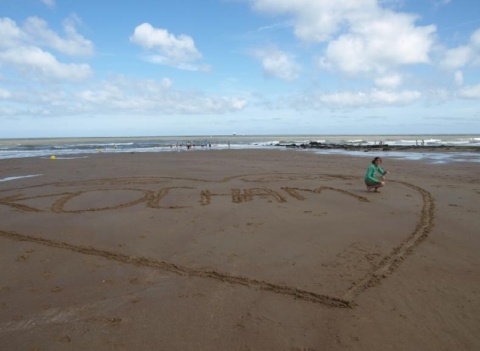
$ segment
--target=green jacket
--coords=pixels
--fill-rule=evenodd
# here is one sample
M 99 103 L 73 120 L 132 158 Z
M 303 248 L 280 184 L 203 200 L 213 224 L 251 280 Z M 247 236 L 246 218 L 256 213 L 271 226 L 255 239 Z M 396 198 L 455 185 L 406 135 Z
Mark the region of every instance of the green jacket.
M 376 177 L 376 174 L 377 172 L 381 174 L 382 176 L 386 174 L 386 173 L 379 165 L 378 168 L 375 164 L 371 164 L 368 168 L 365 177 L 365 181 L 376 183 L 379 183 L 379 181 Z

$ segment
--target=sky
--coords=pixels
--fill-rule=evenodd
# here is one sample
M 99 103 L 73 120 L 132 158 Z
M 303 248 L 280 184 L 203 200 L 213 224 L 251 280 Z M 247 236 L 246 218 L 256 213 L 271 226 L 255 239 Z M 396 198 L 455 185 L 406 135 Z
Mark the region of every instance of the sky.
M 480 1 L 462 0 L 111 0 L 0 0 L 0 138 L 120 136 L 331 134 L 479 134 L 480 128 Z

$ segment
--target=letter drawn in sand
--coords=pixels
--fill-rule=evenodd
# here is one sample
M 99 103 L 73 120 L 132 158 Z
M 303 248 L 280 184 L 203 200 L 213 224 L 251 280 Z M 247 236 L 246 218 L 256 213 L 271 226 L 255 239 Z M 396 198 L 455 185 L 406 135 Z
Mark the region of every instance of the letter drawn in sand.
M 332 187 L 323 186 L 313 189 L 303 188 L 299 188 L 283 187 L 281 188 L 291 196 L 299 200 L 303 200 L 307 199 L 299 192 L 301 192 L 320 194 L 325 190 L 329 190 L 352 197 L 362 202 L 368 202 L 367 198 L 342 189 L 334 188 Z
M 246 276 L 190 264 L 183 266 L 173 262 L 162 261 L 148 255 L 137 257 L 103 248 L 101 239 L 97 246 L 82 246 L 72 242 L 63 233 L 70 233 L 70 221 L 63 221 L 67 227 L 62 227 L 62 221 L 51 221 L 53 213 L 79 223 L 78 233 L 82 231 L 82 214 L 86 214 L 85 218 L 97 220 L 99 225 L 103 224 L 101 212 L 97 217 L 93 212 L 122 210 L 118 219 L 127 225 L 123 238 L 136 231 L 135 220 L 142 221 L 147 216 L 158 229 L 165 217 L 153 215 L 151 211 L 186 208 L 209 205 L 214 201 L 216 206 L 204 209 L 203 215 L 212 216 L 216 214 L 216 209 L 226 205 L 241 210 L 231 233 L 238 236 L 255 234 L 257 239 L 266 220 L 263 216 L 269 210 L 257 215 L 255 206 L 263 209 L 267 204 L 278 207 L 287 212 L 296 207 L 304 209 L 318 204 L 319 195 L 326 191 L 341 195 L 343 203 L 354 202 L 370 202 L 368 198 L 342 188 L 342 180 L 351 179 L 343 176 L 325 175 L 321 180 L 335 186 L 318 185 L 319 175 L 277 174 L 272 176 L 244 175 L 216 181 L 212 180 L 158 178 L 117 178 L 47 184 L 13 189 L 0 190 L 0 210 L 1 220 L 0 237 L 17 241 L 24 241 L 86 255 L 98 256 L 126 264 L 149 267 L 189 277 L 205 278 L 285 295 L 295 298 L 336 307 L 351 307 L 355 305 L 355 298 L 393 272 L 413 250 L 428 236 L 433 225 L 434 211 L 434 198 L 428 191 L 408 183 L 396 181 L 391 182 L 418 195 L 420 214 L 412 213 L 419 219 L 410 232 L 400 233 L 405 239 L 384 253 L 367 272 L 360 272 L 351 282 L 331 295 L 316 291 L 305 290 L 293 285 Z M 190 212 L 181 210 L 168 213 L 179 224 L 178 231 L 189 229 L 201 235 L 196 229 L 203 222 L 201 216 L 189 222 L 182 221 Z M 317 216 L 310 211 L 302 211 L 298 218 L 307 218 L 312 239 L 316 234 L 316 225 L 321 223 L 323 217 Z M 31 223 L 40 223 L 33 233 L 17 233 L 16 229 L 23 217 Z M 298 231 L 297 222 L 287 223 L 282 240 L 289 240 L 290 234 Z M 240 182 L 249 183 L 255 182 L 271 183 L 272 188 L 263 187 L 249 188 L 239 187 Z M 207 220 L 204 224 L 210 234 L 219 228 L 214 221 Z M 103 235 L 100 226 L 93 228 L 88 221 L 85 230 L 98 230 L 99 237 Z M 215 184 L 209 189 L 200 191 L 197 185 L 206 183 Z M 219 229 L 216 241 L 226 236 Z M 362 210 L 369 210 L 369 206 L 362 206 Z M 170 232 L 163 236 L 169 239 Z M 201 245 L 209 244 L 207 239 Z M 218 255 L 220 262 L 224 255 Z M 277 206 L 280 202 L 288 205 Z M 161 187 L 166 183 L 171 186 Z M 54 238 L 61 235 L 61 240 Z
M 99 211 L 118 209 L 130 207 L 144 202 L 148 202 L 153 196 L 153 192 L 149 190 L 139 189 L 96 189 L 98 190 L 78 191 L 64 196 L 54 203 L 51 208 L 52 212 L 66 212 L 75 213 Z M 81 197 L 91 195 L 97 192 L 103 193 L 102 197 L 105 203 L 105 205 L 101 207 L 85 207 L 89 205 L 88 199 L 87 201 L 82 201 Z M 117 203 L 122 200 L 117 199 L 115 192 L 119 193 L 123 193 L 127 192 L 132 193 L 140 193 L 140 197 L 138 199 Z M 80 203 L 72 209 L 66 209 L 67 204 L 74 200 Z M 86 205 L 82 204 L 86 203 Z
M 232 201 L 235 202 L 233 199 L 234 197 L 234 191 L 233 189 L 231 194 L 219 193 L 213 193 L 209 190 L 202 190 L 200 194 L 200 201 L 201 205 L 205 206 L 210 204 L 212 200 L 212 197 L 216 196 L 221 197 L 232 197 Z
M 0 198 L 0 204 L 8 206 L 17 210 L 23 211 L 26 212 L 39 212 L 42 211 L 38 209 L 33 207 L 22 204 L 16 203 L 16 201 L 24 200 L 26 198 L 23 198 L 19 195 L 13 195 L 15 196 L 3 197 L 5 198 Z
M 191 203 L 187 199 L 187 204 L 183 205 L 179 202 L 185 198 L 184 190 L 196 190 L 195 188 L 187 187 L 166 187 L 161 189 L 152 196 L 149 200 L 147 205 L 151 208 L 172 209 L 177 209 L 182 208 L 191 207 Z M 164 205 L 160 205 L 163 200 Z
M 201 192 L 201 199 L 200 201 L 202 205 L 207 205 L 211 203 L 213 197 L 220 197 L 231 196 L 231 201 L 234 203 L 239 203 L 253 201 L 255 197 L 257 197 L 268 200 L 268 202 L 276 201 L 282 203 L 287 201 L 285 197 L 278 192 L 274 190 L 266 188 L 253 188 L 241 189 L 235 188 L 230 190 L 230 194 L 224 193 L 213 193 L 209 190 L 205 190 Z

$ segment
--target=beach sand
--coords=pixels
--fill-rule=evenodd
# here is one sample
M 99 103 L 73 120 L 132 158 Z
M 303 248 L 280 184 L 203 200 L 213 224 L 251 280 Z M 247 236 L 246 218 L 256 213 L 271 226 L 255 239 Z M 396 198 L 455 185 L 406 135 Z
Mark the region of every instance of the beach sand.
M 2 350 L 445 350 L 480 350 L 480 215 L 480 163 L 429 164 L 421 161 L 384 159 L 383 167 L 391 171 L 380 194 L 366 192 L 363 177 L 370 158 L 335 155 L 316 155 L 306 151 L 280 150 L 239 150 L 112 154 L 100 153 L 83 157 L 15 159 L 0 160 L 0 179 L 37 175 L 0 182 L 0 343 Z

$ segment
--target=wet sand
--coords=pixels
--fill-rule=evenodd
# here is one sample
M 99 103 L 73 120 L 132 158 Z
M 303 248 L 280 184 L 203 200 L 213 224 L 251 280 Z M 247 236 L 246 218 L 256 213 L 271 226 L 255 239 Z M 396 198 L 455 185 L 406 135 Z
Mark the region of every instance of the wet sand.
M 381 194 L 367 193 L 362 178 L 370 160 L 364 157 L 324 155 L 281 149 L 277 150 L 234 150 L 155 153 L 97 154 L 82 158 L 51 159 L 45 158 L 0 160 L 0 179 L 9 179 L 0 183 L 0 343 L 5 350 L 83 350 L 87 349 L 148 350 L 473 350 L 480 349 L 480 279 L 479 235 L 480 163 L 428 164 L 421 161 L 384 159 L 384 168 L 392 171 Z

